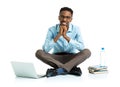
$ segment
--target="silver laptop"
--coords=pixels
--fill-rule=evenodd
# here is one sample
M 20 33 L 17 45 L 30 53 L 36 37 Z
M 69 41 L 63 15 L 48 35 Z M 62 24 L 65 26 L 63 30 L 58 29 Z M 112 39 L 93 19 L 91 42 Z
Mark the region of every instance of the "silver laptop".
M 20 62 L 12 61 L 11 63 L 16 76 L 19 77 L 31 78 L 35 78 L 35 79 L 43 77 L 45 77 L 45 75 L 37 75 L 36 71 L 35 70 L 34 65 L 31 63 Z

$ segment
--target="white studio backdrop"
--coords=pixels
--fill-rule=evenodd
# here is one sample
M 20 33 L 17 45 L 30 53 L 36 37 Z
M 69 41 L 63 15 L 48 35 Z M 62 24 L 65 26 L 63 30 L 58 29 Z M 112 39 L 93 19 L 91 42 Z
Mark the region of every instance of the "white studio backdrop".
M 98 1 L 94 0 L 88 1 L 90 0 L 74 0 L 76 1 L 70 0 L 72 1 L 66 0 L 46 0 L 42 1 L 36 0 L 1 0 L 0 7 L 0 21 L 1 27 L 0 25 L 1 35 L 1 47 L 3 52 L 9 51 L 9 55 L 13 58 L 14 57 L 23 57 L 31 55 L 31 53 L 34 53 L 37 49 L 42 48 L 48 28 L 56 24 L 57 23 L 59 23 L 58 18 L 60 8 L 66 6 L 71 7 L 74 11 L 73 19 L 72 23 L 77 25 L 80 27 L 85 44 L 87 48 L 99 50 L 100 46 L 111 47 L 117 46 L 117 43 L 119 43 L 117 38 L 119 34 L 118 31 L 120 27 L 119 24 L 120 24 L 119 9 L 120 8 L 119 3 L 117 0 L 104 0 Z
M 11 61 L 21 61 L 34 62 L 39 65 L 43 65 L 42 67 L 45 65 L 37 59 L 36 60 L 35 53 L 37 49 L 42 49 L 42 46 L 44 42 L 49 26 L 50 27 L 56 24 L 57 23 L 59 23 L 58 19 L 59 11 L 61 7 L 67 6 L 72 8 L 74 12 L 73 16 L 73 20 L 72 23 L 79 26 L 82 34 L 83 39 L 85 43 L 86 48 L 90 49 L 92 53 L 91 58 L 87 63 L 90 64 L 98 64 L 99 54 L 100 49 L 101 47 L 105 47 L 107 55 L 107 59 L 109 57 L 115 57 L 112 59 L 108 60 L 108 65 L 112 66 L 111 63 L 116 65 L 119 64 L 117 60 L 118 60 L 119 53 L 118 49 L 120 48 L 119 44 L 120 44 L 119 40 L 120 34 L 119 36 L 120 24 L 120 4 L 119 0 L 1 0 L 0 3 L 0 41 L 1 39 L 0 46 L 0 62 L 2 66 L 0 66 L 0 67 L 4 66 L 7 69 L 10 62 Z M 2 73 L 4 73 L 8 70 L 4 70 L 2 71 L 6 71 Z M 44 66 L 47 67 L 49 66 Z

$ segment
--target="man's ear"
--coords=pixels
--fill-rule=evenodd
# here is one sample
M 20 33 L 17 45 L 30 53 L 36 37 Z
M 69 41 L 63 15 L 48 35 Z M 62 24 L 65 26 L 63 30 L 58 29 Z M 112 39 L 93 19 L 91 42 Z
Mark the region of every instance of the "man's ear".
M 58 20 L 60 20 L 60 16 L 58 16 Z
M 73 18 L 71 18 L 70 21 L 71 22 Z

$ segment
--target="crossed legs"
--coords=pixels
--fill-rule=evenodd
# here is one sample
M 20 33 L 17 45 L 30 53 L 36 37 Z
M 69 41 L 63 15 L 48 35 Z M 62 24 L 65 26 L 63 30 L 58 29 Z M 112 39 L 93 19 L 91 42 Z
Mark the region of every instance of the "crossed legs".
M 90 57 L 91 53 L 88 49 L 84 49 L 84 50 L 79 52 L 75 54 L 71 54 L 67 53 L 68 54 L 62 54 L 60 55 L 47 53 L 41 50 L 37 50 L 36 55 L 37 58 L 47 64 L 55 68 L 63 68 L 69 72 L 73 67 L 78 65 L 83 62 L 88 58 Z

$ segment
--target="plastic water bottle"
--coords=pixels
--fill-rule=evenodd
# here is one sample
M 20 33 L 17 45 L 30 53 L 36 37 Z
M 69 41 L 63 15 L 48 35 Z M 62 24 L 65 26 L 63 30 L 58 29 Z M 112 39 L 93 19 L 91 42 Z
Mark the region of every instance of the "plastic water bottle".
M 100 66 L 105 66 L 105 48 L 103 46 L 100 51 Z

